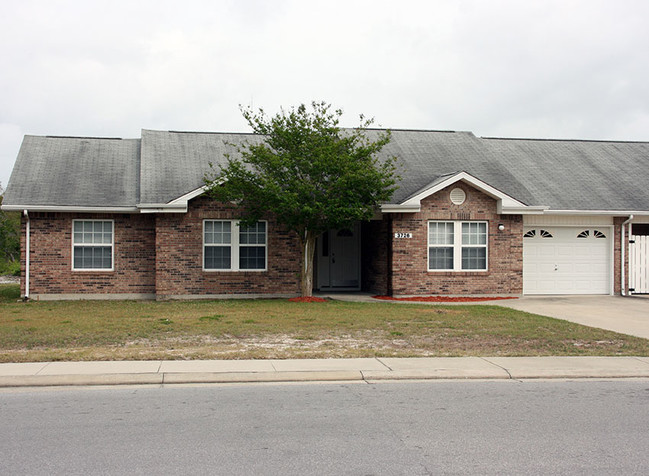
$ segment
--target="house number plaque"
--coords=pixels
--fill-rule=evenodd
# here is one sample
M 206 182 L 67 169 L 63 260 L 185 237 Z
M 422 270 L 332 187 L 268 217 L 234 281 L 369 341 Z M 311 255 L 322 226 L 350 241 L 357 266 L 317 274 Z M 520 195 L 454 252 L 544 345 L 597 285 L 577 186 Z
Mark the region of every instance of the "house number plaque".
M 401 239 L 405 238 L 407 239 L 411 239 L 412 237 L 412 233 L 409 233 L 398 232 L 394 233 L 394 238 Z

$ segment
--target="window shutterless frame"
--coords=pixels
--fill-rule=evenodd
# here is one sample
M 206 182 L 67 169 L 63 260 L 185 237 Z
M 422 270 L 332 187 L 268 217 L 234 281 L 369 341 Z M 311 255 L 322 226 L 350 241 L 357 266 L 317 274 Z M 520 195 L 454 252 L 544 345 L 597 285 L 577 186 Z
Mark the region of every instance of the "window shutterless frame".
M 208 272 L 262 272 L 267 271 L 268 263 L 268 222 L 263 220 L 248 228 L 241 228 L 238 220 L 206 219 L 203 222 L 202 238 L 203 242 L 202 270 Z
M 83 271 L 106 272 L 114 271 L 114 220 L 86 220 L 76 219 L 72 221 L 71 258 L 71 269 L 74 271 Z
M 428 272 L 484 272 L 488 270 L 488 223 L 484 221 L 436 221 L 430 220 L 428 224 L 428 251 Z

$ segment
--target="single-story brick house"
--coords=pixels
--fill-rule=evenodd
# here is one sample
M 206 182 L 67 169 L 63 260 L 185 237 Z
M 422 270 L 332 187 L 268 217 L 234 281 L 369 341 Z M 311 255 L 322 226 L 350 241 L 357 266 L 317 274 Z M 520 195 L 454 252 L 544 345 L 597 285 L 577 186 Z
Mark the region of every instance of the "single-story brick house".
M 402 163 L 400 186 L 389 203 L 384 203 L 371 221 L 356 224 L 349 229 L 331 230 L 318 239 L 315 261 L 315 289 L 323 291 L 355 290 L 396 296 L 421 295 L 621 294 L 649 292 L 649 143 L 559 140 L 480 138 L 469 132 L 392 130 L 392 140 L 382 153 L 398 156 Z M 210 162 L 218 164 L 233 144 L 261 139 L 251 134 L 209 133 L 142 130 L 141 139 L 25 136 L 1 208 L 22 212 L 22 294 L 32 298 L 208 298 L 232 296 L 293 296 L 299 292 L 299 253 L 297 239 L 269 216 L 252 228 L 239 228 L 236 204 L 216 203 L 203 194 L 203 178 Z

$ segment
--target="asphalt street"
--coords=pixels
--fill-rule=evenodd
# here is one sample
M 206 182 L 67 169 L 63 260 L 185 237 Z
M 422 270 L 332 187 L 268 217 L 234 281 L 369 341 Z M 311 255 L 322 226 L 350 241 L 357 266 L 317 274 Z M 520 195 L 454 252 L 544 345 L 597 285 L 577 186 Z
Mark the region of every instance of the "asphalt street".
M 265 384 L 151 387 L 110 387 L 42 389 L 1 389 L 0 397 L 0 474 L 251 474 L 357 474 L 361 475 L 398 474 L 649 474 L 649 379 L 603 381 L 525 380 L 394 382 L 389 383 Z

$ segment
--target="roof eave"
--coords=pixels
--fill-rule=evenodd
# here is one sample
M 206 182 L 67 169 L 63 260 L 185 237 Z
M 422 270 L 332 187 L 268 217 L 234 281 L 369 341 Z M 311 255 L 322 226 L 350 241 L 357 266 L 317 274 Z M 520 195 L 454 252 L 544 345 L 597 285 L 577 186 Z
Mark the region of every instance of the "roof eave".
M 201 195 L 208 189 L 205 185 L 184 194 L 183 195 L 165 203 L 140 203 L 138 206 L 142 213 L 186 213 L 188 210 L 188 205 L 189 201 Z
M 505 206 L 499 203 L 498 210 L 497 210 L 499 214 L 508 215 L 519 215 L 544 214 L 549 207 L 543 206 L 522 206 L 524 207 L 516 206 Z
M 566 209 L 558 210 L 550 209 L 544 210 L 544 214 L 549 215 L 598 215 L 617 216 L 640 215 L 649 215 L 649 210 L 586 210 Z
M 389 204 L 383 204 L 380 208 L 381 212 L 386 213 L 416 213 L 421 211 L 421 206 L 419 205 L 390 204 Z
M 187 193 L 175 199 L 174 199 L 167 203 L 168 206 L 186 205 L 190 200 L 199 196 L 204 193 L 208 189 L 207 185 L 204 185 Z
M 186 206 L 184 207 L 180 206 L 176 207 L 170 207 L 166 204 L 145 204 L 143 205 L 139 205 L 139 212 L 144 214 L 151 213 L 185 213 L 189 210 Z
M 22 211 L 26 210 L 32 212 L 67 212 L 90 213 L 135 213 L 139 211 L 137 207 L 104 207 L 92 206 L 42 205 L 9 205 L 3 204 L 0 208 L 4 211 Z

